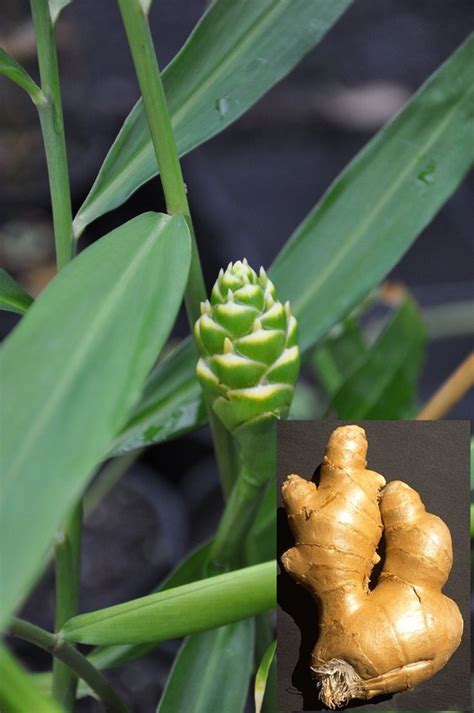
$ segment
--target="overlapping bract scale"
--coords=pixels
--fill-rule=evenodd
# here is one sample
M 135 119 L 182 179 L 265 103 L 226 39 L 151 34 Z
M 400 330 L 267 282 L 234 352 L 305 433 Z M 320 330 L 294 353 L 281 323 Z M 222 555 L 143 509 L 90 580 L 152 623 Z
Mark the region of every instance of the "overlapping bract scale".
M 210 399 L 214 410 L 227 428 L 231 430 L 244 423 L 268 414 L 284 416 L 289 409 L 300 364 L 296 319 L 291 315 L 289 304 L 282 305 L 277 299 L 275 288 L 263 269 L 257 274 L 244 259 L 228 266 L 226 271 L 221 270 L 211 293 L 211 299 L 201 304 L 201 316 L 195 324 L 195 336 L 201 355 L 197 368 L 198 377 L 205 392 Z

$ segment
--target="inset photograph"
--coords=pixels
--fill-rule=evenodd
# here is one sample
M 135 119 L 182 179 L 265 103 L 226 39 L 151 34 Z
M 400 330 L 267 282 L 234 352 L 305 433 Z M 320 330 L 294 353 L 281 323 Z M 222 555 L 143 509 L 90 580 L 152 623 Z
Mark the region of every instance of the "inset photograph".
M 278 585 L 277 634 L 278 698 L 281 711 L 343 710 L 350 707 L 374 710 L 470 710 L 470 644 L 469 423 L 460 421 L 367 421 L 363 422 L 309 421 L 284 421 L 278 424 Z

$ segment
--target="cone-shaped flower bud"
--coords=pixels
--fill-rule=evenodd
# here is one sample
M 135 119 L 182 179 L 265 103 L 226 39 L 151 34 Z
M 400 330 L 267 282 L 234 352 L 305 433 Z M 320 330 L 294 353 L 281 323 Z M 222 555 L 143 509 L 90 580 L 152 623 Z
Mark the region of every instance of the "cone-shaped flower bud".
M 195 324 L 195 336 L 201 355 L 197 368 L 197 373 L 203 389 L 209 399 L 216 414 L 229 430 L 265 415 L 284 416 L 289 409 L 300 364 L 299 350 L 297 343 L 297 324 L 289 309 L 289 304 L 283 305 L 278 302 L 274 286 L 262 268 L 258 276 L 245 259 L 228 266 L 226 271 L 221 270 L 212 291 L 211 300 L 201 304 L 201 316 Z

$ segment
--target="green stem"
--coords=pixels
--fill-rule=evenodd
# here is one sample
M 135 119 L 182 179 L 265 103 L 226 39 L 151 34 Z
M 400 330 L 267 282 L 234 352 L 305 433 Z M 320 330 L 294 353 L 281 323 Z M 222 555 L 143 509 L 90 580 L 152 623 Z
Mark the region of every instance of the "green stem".
M 192 253 L 191 266 L 185 298 L 189 322 L 193 325 L 200 315 L 200 303 L 207 298 L 190 212 L 187 196 L 164 90 L 158 63 L 147 17 L 139 0 L 118 0 L 142 96 L 151 136 L 160 170 L 160 173 L 168 214 L 181 214 L 186 218 L 192 237 Z
M 9 633 L 17 637 L 27 641 L 47 651 L 66 665 L 91 688 L 103 704 L 108 713 L 130 713 L 127 706 L 97 669 L 80 653 L 60 636 L 52 634 L 39 627 L 19 619 L 13 619 L 9 628 Z
M 57 267 L 60 271 L 74 256 L 75 248 L 72 225 L 72 214 L 67 156 L 57 53 L 53 23 L 51 18 L 48 0 L 30 0 L 36 39 L 38 60 L 43 98 L 37 105 L 38 109 L 46 155 L 53 219 Z M 81 508 L 80 503 L 75 509 L 61 534 L 61 540 L 56 549 L 56 627 L 60 628 L 66 620 L 77 613 L 80 561 L 81 519 Z M 53 680 L 53 693 L 66 709 L 73 711 L 77 679 L 70 670 L 59 662 L 55 662 Z
M 244 541 L 258 511 L 266 487 L 275 474 L 276 456 L 276 419 L 270 415 L 252 423 L 244 424 L 233 432 L 239 444 L 240 473 L 228 500 L 215 537 L 212 544 L 209 557 L 209 573 L 217 573 L 242 563 Z
M 231 434 L 223 425 L 214 412 L 211 405 L 206 402 L 206 406 L 209 426 L 211 431 L 220 478 L 223 492 L 226 499 L 228 498 L 234 485 L 238 478 L 239 468 L 238 457 L 235 443 Z
M 264 489 L 259 487 L 249 480 L 247 471 L 243 468 L 230 494 L 215 537 L 212 544 L 209 556 L 209 572 L 215 574 L 221 573 L 239 564 L 243 553 L 242 549 L 245 538 L 257 512 Z
M 185 304 L 191 331 L 200 315 L 200 303 L 206 299 L 206 292 L 199 255 L 187 197 L 187 192 L 183 177 L 160 71 L 147 16 L 139 0 L 118 0 L 119 5 L 139 84 L 152 140 L 159 168 L 168 214 L 182 214 L 188 223 L 192 242 L 192 250 L 191 265 L 185 295 Z M 228 493 L 235 477 L 232 439 L 209 407 L 208 416 L 224 492 Z
M 56 599 L 55 620 L 55 632 L 60 631 L 65 623 L 78 613 L 79 605 L 80 565 L 82 517 L 82 502 L 80 501 L 75 507 L 62 530 L 57 534 L 55 554 Z M 73 711 L 76 697 L 77 681 L 77 676 L 73 675 L 69 666 L 65 665 L 60 659 L 55 659 L 53 663 L 53 695 L 67 711 Z
M 67 158 L 57 55 L 53 25 L 50 14 L 48 0 L 30 0 L 36 40 L 42 92 L 45 98 L 37 104 L 44 142 L 48 171 L 52 208 L 58 271 L 74 257 L 75 247 L 72 226 L 72 215 Z

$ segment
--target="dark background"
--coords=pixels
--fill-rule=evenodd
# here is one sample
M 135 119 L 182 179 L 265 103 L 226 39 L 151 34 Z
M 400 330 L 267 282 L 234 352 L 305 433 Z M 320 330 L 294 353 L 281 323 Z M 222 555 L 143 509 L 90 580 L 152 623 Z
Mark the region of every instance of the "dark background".
M 454 51 L 474 25 L 473 0 L 358 0 L 297 68 L 233 126 L 182 160 L 208 287 L 212 285 L 220 266 L 246 255 L 251 263 L 268 265 L 289 236 L 342 169 L 419 86 Z M 81 610 L 91 610 L 148 593 L 181 557 L 214 531 L 222 505 L 209 435 L 205 429 L 180 440 L 150 448 L 85 523 Z M 74 211 L 80 207 L 114 138 L 139 93 L 115 0 L 74 0 L 62 13 L 57 32 Z M 54 274 L 53 240 L 47 179 L 41 136 L 35 109 L 24 93 L 9 81 L 0 78 L 0 263 L 36 295 Z M 471 272 L 474 180 L 472 173 L 389 276 L 407 284 L 426 313 L 434 307 L 472 299 Z M 153 713 L 179 642 L 167 642 L 140 661 L 109 674 L 137 713 Z M 419 389 L 420 402 L 424 402 L 472 348 L 473 322 L 451 320 L 430 341 Z M 161 65 L 165 66 L 183 43 L 207 4 L 202 0 L 154 0 L 150 17 Z M 0 43 L 36 77 L 34 38 L 27 0 L 1 0 Z M 159 178 L 139 189 L 124 206 L 93 223 L 80 240 L 84 246 L 139 212 L 164 209 Z M 53 618 L 53 577 L 49 571 L 24 613 L 37 623 L 51 629 Z M 51 660 L 24 644 L 14 642 L 30 668 L 47 669 Z M 451 412 L 451 418 L 468 418 L 474 406 L 473 395 L 465 397 Z M 5 336 L 18 319 L 12 313 L 0 312 L 0 337 Z M 89 699 L 78 706 L 79 713 L 95 713 L 101 707 Z M 186 336 L 188 329 L 182 313 L 173 336 Z
M 470 583 L 468 574 L 470 565 L 469 502 L 470 491 L 469 476 L 469 423 L 465 421 L 437 422 L 375 421 L 354 421 L 365 428 L 368 441 L 368 468 L 382 474 L 387 481 L 402 480 L 418 491 L 428 511 L 440 516 L 450 528 L 453 542 L 454 560 L 451 574 L 443 592 L 457 602 L 463 616 L 465 628 L 461 644 L 446 666 L 432 678 L 409 692 L 373 699 L 371 703 L 358 702 L 347 707 L 371 710 L 468 710 L 470 706 Z M 308 592 L 292 580 L 279 563 L 277 623 L 277 653 L 279 705 L 283 711 L 312 710 L 326 710 L 318 700 L 309 672 L 309 657 L 317 636 L 317 608 Z M 280 487 L 289 473 L 296 473 L 310 480 L 322 461 L 329 436 L 338 425 L 351 422 L 318 421 L 288 421 L 278 423 L 278 453 L 277 476 Z M 283 507 L 279 486 L 278 505 L 278 557 L 294 544 Z

